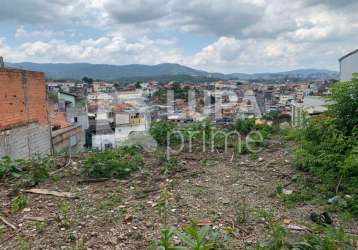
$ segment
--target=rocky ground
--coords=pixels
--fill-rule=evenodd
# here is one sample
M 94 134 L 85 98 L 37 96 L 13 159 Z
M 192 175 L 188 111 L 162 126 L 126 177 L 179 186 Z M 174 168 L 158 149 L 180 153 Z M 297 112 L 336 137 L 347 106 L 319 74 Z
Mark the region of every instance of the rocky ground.
M 276 194 L 277 186 L 281 185 L 287 191 L 296 191 L 298 185 L 293 181 L 296 173 L 289 163 L 290 146 L 277 139 L 271 141 L 263 151 L 254 156 L 246 155 L 235 157 L 230 153 L 208 152 L 182 153 L 177 156 L 178 166 L 167 175 L 162 174 L 162 163 L 156 153 L 144 153 L 145 163 L 138 172 L 123 180 L 110 180 L 98 182 L 86 182 L 79 175 L 80 159 L 74 158 L 70 166 L 58 172 L 47 182 L 35 187 L 56 191 L 74 193 L 78 198 L 64 198 L 47 195 L 25 193 L 28 200 L 27 207 L 17 212 L 11 212 L 11 202 L 16 194 L 6 186 L 2 185 L 0 191 L 2 216 L 17 229 L 15 230 L 0 221 L 0 249 L 137 249 L 149 249 L 159 239 L 163 221 L 163 217 L 158 212 L 164 192 L 168 195 L 168 224 L 180 229 L 188 225 L 193 218 L 201 225 L 208 225 L 219 232 L 228 249 L 242 249 L 268 237 L 267 229 L 263 221 L 255 217 L 255 212 L 264 209 L 272 211 L 274 218 L 288 228 L 292 239 L 305 232 L 296 229 L 310 222 L 309 217 L 310 212 L 324 212 L 324 204 L 320 205 L 307 203 L 288 208 Z M 347 232 L 358 234 L 358 221 L 343 222 L 338 214 L 331 213 L 335 225 L 344 227 Z

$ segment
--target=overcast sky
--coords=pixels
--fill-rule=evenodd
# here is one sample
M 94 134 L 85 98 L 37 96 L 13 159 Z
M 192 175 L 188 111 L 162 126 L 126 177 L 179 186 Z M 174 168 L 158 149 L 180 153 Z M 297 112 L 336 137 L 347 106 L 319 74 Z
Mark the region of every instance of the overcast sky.
M 338 70 L 338 58 L 351 51 L 358 48 L 358 0 L 192 0 L 188 1 L 180 0 L 6 0 L 0 0 L 0 55 L 4 56 L 6 61 L 17 62 L 27 61 L 36 62 L 81 62 L 115 64 L 138 64 L 178 63 L 204 70 L 227 73 L 232 72 L 271 72 L 302 68 L 321 68 Z

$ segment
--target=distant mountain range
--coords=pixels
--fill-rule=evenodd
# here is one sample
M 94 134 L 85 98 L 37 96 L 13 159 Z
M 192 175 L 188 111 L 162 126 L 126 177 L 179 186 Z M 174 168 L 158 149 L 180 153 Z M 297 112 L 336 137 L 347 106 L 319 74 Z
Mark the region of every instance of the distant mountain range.
M 300 69 L 291 71 L 274 73 L 260 73 L 252 74 L 236 73 L 230 74 L 212 73 L 187 67 L 182 65 L 165 63 L 156 65 L 142 65 L 138 64 L 126 65 L 86 64 L 88 63 L 70 63 L 66 64 L 62 63 L 35 63 L 26 62 L 22 63 L 6 63 L 6 67 L 10 67 L 45 72 L 47 79 L 72 79 L 79 80 L 86 76 L 91 78 L 100 80 L 145 79 L 153 79 L 173 76 L 189 76 L 193 78 L 197 77 L 202 78 L 227 79 L 252 80 L 281 80 L 289 78 L 294 78 L 314 80 L 319 80 L 338 79 L 338 73 L 334 71 L 317 69 Z

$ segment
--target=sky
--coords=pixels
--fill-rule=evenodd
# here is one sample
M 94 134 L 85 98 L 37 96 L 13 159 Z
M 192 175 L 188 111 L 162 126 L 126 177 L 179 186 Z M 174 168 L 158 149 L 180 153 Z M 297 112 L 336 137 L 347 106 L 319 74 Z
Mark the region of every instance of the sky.
M 226 73 L 241 72 L 245 73 L 268 72 L 276 72 L 302 68 L 312 68 L 338 70 L 338 58 L 353 50 L 358 49 L 358 0 L 193 0 L 189 1 L 179 0 L 6 0 L 0 0 L 0 54 L 7 62 L 69 63 L 78 62 L 121 65 L 130 64 L 142 64 L 177 63 L 203 70 Z

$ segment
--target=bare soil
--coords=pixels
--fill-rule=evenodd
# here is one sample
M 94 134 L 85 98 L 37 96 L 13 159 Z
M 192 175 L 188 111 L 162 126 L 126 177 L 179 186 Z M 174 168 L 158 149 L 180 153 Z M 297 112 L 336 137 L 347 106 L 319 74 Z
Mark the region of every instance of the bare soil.
M 230 153 L 196 151 L 195 153 L 184 152 L 177 156 L 180 165 L 168 176 L 163 176 L 161 163 L 156 153 L 144 153 L 145 165 L 126 179 L 122 180 L 113 179 L 94 183 L 81 182 L 82 178 L 79 174 L 80 159 L 75 159 L 69 167 L 58 172 L 56 177 L 35 187 L 50 190 L 75 193 L 79 198 L 72 199 L 36 194 L 27 194 L 28 206 L 20 212 L 11 212 L 11 202 L 16 194 L 12 189 L 4 185 L 0 186 L 0 191 L 2 216 L 17 227 L 15 231 L 0 221 L 0 249 L 25 249 L 27 245 L 32 249 L 147 249 L 160 238 L 160 230 L 163 226 L 157 207 L 161 192 L 166 189 L 169 193 L 169 224 L 179 229 L 189 225 L 193 218 L 201 225 L 209 225 L 225 236 L 224 243 L 231 249 L 241 249 L 267 239 L 268 233 L 265 223 L 254 216 L 254 212 L 263 209 L 271 210 L 278 222 L 300 226 L 310 223 L 309 216 L 310 212 L 324 212 L 324 204 L 300 204 L 289 210 L 276 195 L 276 188 L 279 183 L 294 192 L 297 187 L 293 179 L 296 172 L 290 164 L 290 146 L 276 139 L 269 142 L 268 146 L 254 158 L 250 155 L 234 156 Z M 350 233 L 358 234 L 358 221 L 343 222 L 338 214 L 331 213 L 335 226 L 341 226 Z M 243 204 L 247 207 L 247 218 L 240 224 L 236 222 L 237 213 Z M 289 231 L 292 239 L 303 233 L 299 231 Z

